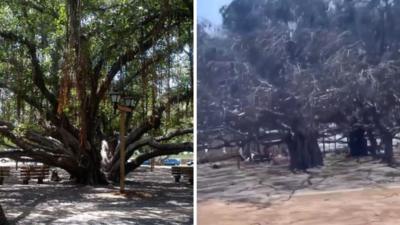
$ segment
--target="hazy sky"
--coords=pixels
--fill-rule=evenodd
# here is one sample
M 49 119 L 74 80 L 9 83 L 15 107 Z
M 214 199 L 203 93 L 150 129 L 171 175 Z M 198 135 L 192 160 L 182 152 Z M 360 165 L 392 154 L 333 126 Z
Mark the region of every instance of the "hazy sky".
M 222 6 L 227 5 L 233 0 L 198 0 L 197 3 L 197 10 L 198 18 L 199 20 L 204 19 L 206 19 L 213 23 L 219 26 L 222 22 L 222 18 L 219 12 L 219 10 Z

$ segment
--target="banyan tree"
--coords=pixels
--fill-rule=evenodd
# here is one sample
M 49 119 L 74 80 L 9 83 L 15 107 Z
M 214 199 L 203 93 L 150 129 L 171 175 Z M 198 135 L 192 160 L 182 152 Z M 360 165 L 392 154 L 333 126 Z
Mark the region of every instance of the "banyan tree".
M 324 164 L 318 142 L 321 137 L 340 134 L 347 137 L 351 155 L 360 156 L 368 154 L 377 155 L 378 148 L 383 149 L 382 159 L 393 165 L 393 139 L 399 131 L 399 106 L 398 79 L 395 75 L 399 73 L 398 53 L 399 26 L 394 22 L 399 15 L 400 5 L 395 1 L 336 1 L 310 0 L 304 1 L 284 0 L 280 1 L 266 0 L 235 0 L 221 9 L 223 20 L 222 31 L 210 34 L 200 25 L 198 38 L 199 48 L 198 64 L 199 90 L 199 122 L 204 142 L 210 142 L 214 135 L 207 135 L 207 131 L 222 129 L 236 137 L 237 141 L 231 140 L 225 141 L 226 145 L 240 147 L 247 142 L 257 142 L 266 144 L 285 143 L 289 151 L 291 169 L 305 169 Z M 281 135 L 278 139 L 267 134 L 273 132 Z M 200 138 L 198 144 L 204 144 Z
M 192 140 L 192 101 L 193 91 L 192 35 L 193 1 L 174 0 L 156 1 L 149 0 L 135 1 L 91 1 L 69 0 L 33 1 L 5 1 L 0 5 L 0 135 L 1 145 L 13 150 L 0 151 L 0 157 L 18 159 L 24 157 L 66 170 L 80 184 L 97 184 L 118 179 L 119 162 L 118 129 L 118 119 L 108 98 L 108 94 L 115 87 L 134 97 L 135 103 L 132 114 L 128 114 L 127 159 L 124 163 L 128 174 L 147 160 L 159 156 L 179 153 L 185 151 L 193 151 Z

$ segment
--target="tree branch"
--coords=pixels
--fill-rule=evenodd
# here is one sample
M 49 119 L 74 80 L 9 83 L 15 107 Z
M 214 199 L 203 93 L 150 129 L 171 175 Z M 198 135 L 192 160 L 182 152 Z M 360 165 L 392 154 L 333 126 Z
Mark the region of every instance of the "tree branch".
M 157 142 L 151 142 L 149 146 L 153 147 L 153 151 L 146 153 L 141 154 L 132 161 L 126 164 L 126 173 L 128 173 L 136 169 L 137 168 L 145 161 L 158 156 L 177 154 L 187 151 L 188 152 L 193 152 L 193 143 L 189 142 L 174 144 L 161 144 Z
M 165 22 L 167 22 L 168 16 L 171 12 L 166 11 L 168 10 L 163 10 L 159 17 L 154 19 L 158 19 L 158 21 L 148 34 L 142 39 L 138 41 L 140 44 L 134 49 L 128 50 L 122 55 L 112 64 L 111 68 L 108 72 L 105 80 L 99 89 L 97 96 L 99 100 L 103 99 L 106 93 L 110 86 L 112 81 L 118 72 L 124 66 L 129 62 L 135 59 L 136 56 L 142 54 L 152 47 L 152 46 L 156 44 L 159 39 L 165 34 L 169 32 L 173 27 L 181 24 L 185 20 L 177 20 L 176 24 L 172 24 L 169 26 L 165 26 Z

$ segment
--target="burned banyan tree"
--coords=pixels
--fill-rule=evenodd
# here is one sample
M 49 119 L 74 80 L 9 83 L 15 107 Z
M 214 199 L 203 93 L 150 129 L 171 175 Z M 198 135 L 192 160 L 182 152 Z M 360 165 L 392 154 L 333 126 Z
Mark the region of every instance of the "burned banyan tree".
M 119 159 L 117 140 L 118 119 L 108 98 L 109 92 L 115 87 L 134 97 L 135 103 L 132 113 L 128 114 L 127 155 L 125 165 L 128 174 L 150 158 L 193 150 L 192 141 L 192 92 L 193 88 L 192 35 L 192 1 L 171 0 L 167 1 L 155 1 L 145 0 L 136 2 L 126 1 L 94 1 L 60 0 L 36 2 L 16 1 L 5 0 L 0 7 L 0 145 L 12 150 L 0 151 L 0 156 L 15 159 L 24 157 L 66 170 L 80 184 L 97 184 L 118 179 Z
M 269 146 L 284 143 L 287 147 L 290 160 L 290 168 L 303 170 L 324 164 L 318 141 L 327 136 L 338 135 L 345 136 L 351 156 L 361 156 L 369 154 L 381 158 L 390 164 L 394 164 L 393 153 L 393 140 L 399 131 L 400 94 L 398 74 L 400 69 L 399 52 L 400 25 L 394 22 L 399 18 L 400 3 L 393 1 L 328 1 L 318 0 L 298 1 L 290 0 L 274 1 L 260 1 L 236 0 L 221 9 L 223 20 L 222 31 L 210 32 L 206 23 L 199 23 L 198 28 L 198 66 L 199 92 L 198 109 L 199 149 L 210 149 L 228 146 L 240 149 L 255 142 L 262 146 Z

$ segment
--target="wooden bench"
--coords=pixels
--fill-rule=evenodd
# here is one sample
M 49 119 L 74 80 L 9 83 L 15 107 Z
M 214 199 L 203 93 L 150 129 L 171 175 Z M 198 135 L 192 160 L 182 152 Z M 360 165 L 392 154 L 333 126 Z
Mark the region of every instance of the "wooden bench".
M 48 176 L 49 176 L 49 167 L 47 166 L 37 166 L 30 165 L 26 166 L 21 166 L 19 169 L 19 179 L 23 181 L 21 182 L 24 184 L 28 184 L 30 179 L 38 179 L 38 184 L 42 184 L 44 179 Z
M 10 172 L 10 167 L 6 167 L 2 166 L 0 168 L 0 185 L 4 185 L 3 184 L 5 177 L 9 177 L 11 173 Z
M 173 166 L 172 168 L 171 166 L 171 171 L 172 175 L 175 179 L 175 182 L 180 182 L 180 180 L 182 176 L 187 178 L 190 184 L 193 184 L 193 167 L 191 166 Z

